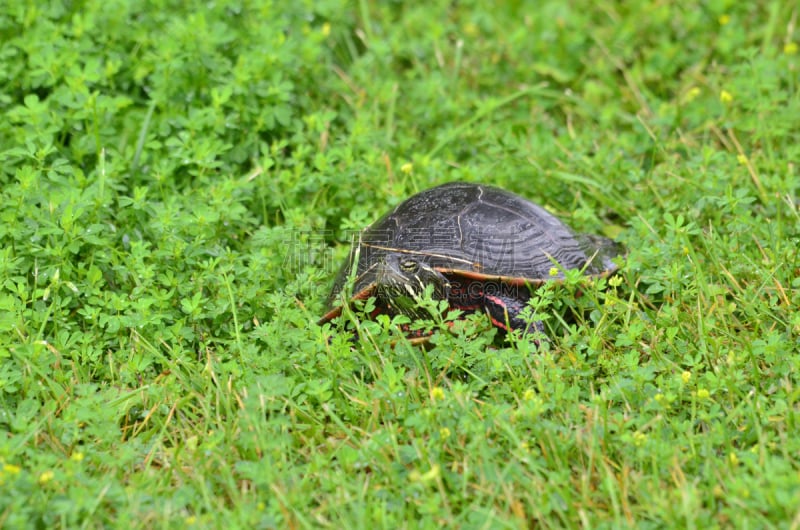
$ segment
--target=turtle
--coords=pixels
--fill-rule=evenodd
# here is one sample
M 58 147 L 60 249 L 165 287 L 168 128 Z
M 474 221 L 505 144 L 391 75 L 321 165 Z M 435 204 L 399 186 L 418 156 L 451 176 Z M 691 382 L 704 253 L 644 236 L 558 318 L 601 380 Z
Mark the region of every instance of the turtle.
M 495 186 L 465 182 L 450 182 L 421 192 L 407 199 L 361 232 L 348 257 L 338 272 L 326 304 L 327 310 L 317 323 L 322 324 L 338 317 L 343 309 L 343 291 L 349 277 L 355 277 L 349 302 L 375 297 L 375 309 L 371 316 L 405 314 L 412 320 L 431 317 L 418 303 L 427 286 L 433 300 L 447 300 L 449 308 L 462 310 L 465 314 L 478 311 L 487 313 L 493 325 L 504 331 L 519 330 L 525 334 L 545 331 L 541 321 L 530 322 L 520 316 L 534 289 L 546 282 L 563 280 L 565 270 L 578 269 L 590 277 L 608 276 L 619 269 L 614 259 L 624 253 L 621 245 L 603 236 L 577 233 L 542 207 L 518 195 Z

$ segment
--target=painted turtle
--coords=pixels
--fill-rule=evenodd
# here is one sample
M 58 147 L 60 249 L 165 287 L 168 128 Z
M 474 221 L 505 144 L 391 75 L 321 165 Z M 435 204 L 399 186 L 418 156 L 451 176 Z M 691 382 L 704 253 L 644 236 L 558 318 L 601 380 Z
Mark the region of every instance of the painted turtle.
M 504 330 L 519 329 L 529 333 L 544 330 L 540 321 L 529 325 L 519 316 L 533 289 L 547 281 L 563 279 L 563 270 L 580 269 L 588 276 L 611 275 L 618 267 L 611 259 L 623 253 L 620 245 L 602 236 L 577 234 L 543 208 L 503 189 L 481 184 L 454 182 L 429 189 L 411 197 L 363 231 L 337 276 L 327 302 L 328 312 L 319 320 L 320 325 L 335 318 L 341 314 L 341 293 L 357 259 L 352 301 L 376 296 L 376 308 L 374 314 L 406 314 L 412 319 L 430 317 L 416 302 L 428 284 L 432 287 L 433 299 L 447 300 L 451 309 L 487 312 L 495 326 Z

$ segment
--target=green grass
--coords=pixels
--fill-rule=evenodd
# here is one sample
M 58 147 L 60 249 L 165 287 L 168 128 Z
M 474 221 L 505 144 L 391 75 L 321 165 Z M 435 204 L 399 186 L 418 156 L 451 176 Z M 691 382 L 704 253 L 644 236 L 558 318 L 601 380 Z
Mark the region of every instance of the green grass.
M 504 2 L 286 2 L 221 0 L 187 9 L 180 1 L 9 2 L 0 15 L 0 520 L 2 528 L 153 527 L 326 528 L 771 528 L 800 528 L 800 101 L 799 9 L 793 2 Z M 546 206 L 578 230 L 613 235 L 630 250 L 620 274 L 607 284 L 546 290 L 537 299 L 553 341 L 538 351 L 530 342 L 498 338 L 485 318 L 474 317 L 449 329 L 440 320 L 428 349 L 409 345 L 393 320 L 364 321 L 357 311 L 341 319 L 362 330 L 354 343 L 342 322 L 316 326 L 336 268 L 348 252 L 350 235 L 414 192 L 454 179 L 502 186 Z

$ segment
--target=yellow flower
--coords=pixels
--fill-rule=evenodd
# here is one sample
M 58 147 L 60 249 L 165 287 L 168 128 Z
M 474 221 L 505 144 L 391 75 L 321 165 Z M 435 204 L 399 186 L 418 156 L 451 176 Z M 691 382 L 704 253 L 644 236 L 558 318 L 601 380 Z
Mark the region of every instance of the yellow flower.
M 412 172 L 413 170 L 413 164 L 409 162 L 407 162 L 402 165 L 400 169 L 402 173 L 408 174 Z
M 701 89 L 697 87 L 692 87 L 687 91 L 685 96 L 684 98 L 685 102 L 689 102 L 695 99 L 700 95 L 701 91 Z
M 532 389 L 526 389 L 522 396 L 524 401 L 530 401 L 534 399 L 536 395 L 535 391 Z
M 727 25 L 730 21 L 730 16 L 726 14 L 723 14 L 719 16 L 718 21 L 721 26 L 723 26 Z
M 434 401 L 440 400 L 438 401 L 444 400 L 445 396 L 445 394 L 442 388 L 438 387 L 434 387 L 431 391 L 431 399 Z
M 43 485 L 51 481 L 54 477 L 54 473 L 52 470 L 48 470 L 43 472 L 39 475 L 38 482 Z
M 197 519 L 197 517 L 193 515 L 185 518 L 185 523 L 188 525 L 192 525 L 196 523 Z
M 557 276 L 559 273 L 559 269 L 556 267 L 551 267 L 549 271 L 549 275 L 555 277 L 553 276 Z
M 784 46 L 784 54 L 789 55 L 793 55 L 797 54 L 798 50 L 798 44 L 794 42 L 787 42 Z
M 729 461 L 733 466 L 738 465 L 739 461 L 738 457 L 735 452 L 730 452 L 728 456 Z
M 21 467 L 13 464 L 4 464 L 3 466 L 3 470 L 2 470 L 4 473 L 13 474 L 15 475 L 20 473 L 21 469 Z
M 73 453 L 70 457 L 70 460 L 77 462 L 81 462 L 84 458 L 84 454 L 82 452 L 78 451 Z
M 698 389 L 697 393 L 697 397 L 700 399 L 706 399 L 710 397 L 710 392 L 706 389 L 700 388 L 702 389 Z
M 636 431 L 633 435 L 633 442 L 635 446 L 639 447 L 643 445 L 647 440 L 647 435 L 641 432 Z
M 441 437 L 441 438 L 446 439 L 450 437 L 451 433 L 451 431 L 446 427 L 442 427 L 439 432 Z
M 330 23 L 327 22 L 322 25 L 321 31 L 323 35 L 323 36 L 327 37 L 329 36 L 331 31 L 331 27 Z
M 738 163 L 742 165 L 746 165 L 748 162 L 748 157 L 743 154 L 739 154 L 738 156 L 737 154 L 737 159 Z
M 681 378 L 684 384 L 687 384 L 691 379 L 692 375 L 690 371 L 685 371 L 681 374 Z
M 725 89 L 721 90 L 719 98 L 721 102 L 726 104 L 732 102 L 733 100 L 733 95 L 729 92 Z

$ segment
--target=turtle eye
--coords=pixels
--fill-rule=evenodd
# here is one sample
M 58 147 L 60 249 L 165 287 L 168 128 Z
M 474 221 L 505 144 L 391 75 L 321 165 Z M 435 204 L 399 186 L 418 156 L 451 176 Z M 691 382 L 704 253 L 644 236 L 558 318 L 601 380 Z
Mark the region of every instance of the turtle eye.
M 411 273 L 415 273 L 419 267 L 417 262 L 413 260 L 405 260 L 400 263 L 400 267 L 404 272 Z

